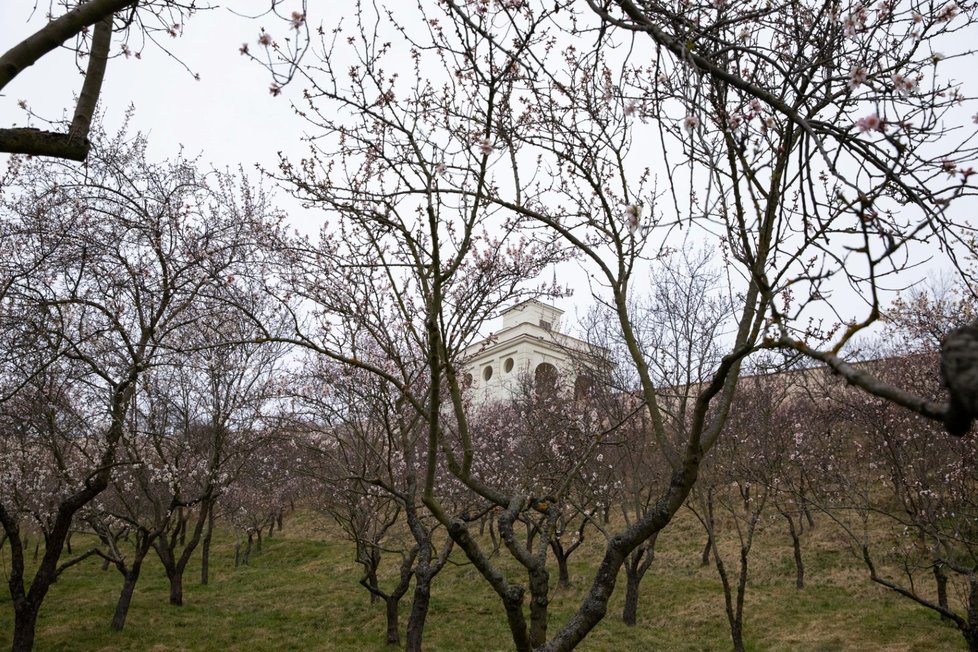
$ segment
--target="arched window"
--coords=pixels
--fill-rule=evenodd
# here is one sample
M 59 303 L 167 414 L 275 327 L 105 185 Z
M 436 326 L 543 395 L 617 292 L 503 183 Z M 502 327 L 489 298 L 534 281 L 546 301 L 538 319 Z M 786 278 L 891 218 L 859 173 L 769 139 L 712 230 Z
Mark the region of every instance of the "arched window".
M 575 380 L 574 395 L 576 400 L 580 400 L 588 398 L 592 395 L 594 383 L 592 378 L 585 374 L 579 374 Z
M 557 368 L 552 364 L 545 362 L 537 366 L 534 373 L 534 381 L 535 387 L 538 392 L 553 391 L 556 389 L 558 376 Z

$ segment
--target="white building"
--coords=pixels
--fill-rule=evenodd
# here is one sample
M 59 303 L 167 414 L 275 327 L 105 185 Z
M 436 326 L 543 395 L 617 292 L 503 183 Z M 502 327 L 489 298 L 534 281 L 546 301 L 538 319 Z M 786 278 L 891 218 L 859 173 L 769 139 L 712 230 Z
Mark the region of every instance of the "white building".
M 539 387 L 556 387 L 561 391 L 573 391 L 575 396 L 582 396 L 590 389 L 595 368 L 608 364 L 602 350 L 583 341 L 560 332 L 560 318 L 564 311 L 530 298 L 501 312 L 502 328 L 484 340 L 471 345 L 463 352 L 475 399 L 481 401 L 507 400 L 530 382 Z

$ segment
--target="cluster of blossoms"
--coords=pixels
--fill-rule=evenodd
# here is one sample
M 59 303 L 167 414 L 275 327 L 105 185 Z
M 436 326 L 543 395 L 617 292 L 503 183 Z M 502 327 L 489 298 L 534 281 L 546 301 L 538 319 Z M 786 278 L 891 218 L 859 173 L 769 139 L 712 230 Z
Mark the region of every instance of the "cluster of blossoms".
M 905 97 L 911 94 L 916 89 L 918 80 L 899 73 L 894 73 L 891 78 L 895 90 L 900 96 Z
M 868 80 L 868 72 L 866 68 L 861 66 L 853 68 L 849 76 L 848 87 L 853 91 Z
M 636 204 L 632 204 L 625 209 L 626 219 L 626 224 L 630 233 L 634 236 L 638 231 L 640 227 L 641 210 L 641 206 Z
M 494 151 L 494 147 L 490 141 L 486 138 L 482 138 L 476 141 L 476 146 L 479 153 L 484 156 L 488 156 Z
M 885 131 L 885 126 L 883 122 L 879 117 L 875 112 L 858 119 L 855 123 L 860 132 L 875 131 Z
M 842 25 L 845 36 L 849 38 L 854 38 L 858 32 L 866 28 L 869 17 L 869 11 L 866 6 L 861 5 L 852 13 L 842 19 Z

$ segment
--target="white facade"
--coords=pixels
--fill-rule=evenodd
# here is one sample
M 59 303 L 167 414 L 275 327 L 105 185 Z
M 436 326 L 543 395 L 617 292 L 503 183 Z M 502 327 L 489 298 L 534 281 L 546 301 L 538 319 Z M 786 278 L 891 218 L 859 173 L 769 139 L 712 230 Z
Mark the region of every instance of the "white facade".
M 560 333 L 561 310 L 532 299 L 512 306 L 501 313 L 502 328 L 486 339 L 470 346 L 464 352 L 467 373 L 471 375 L 471 391 L 476 402 L 505 400 L 522 391 L 527 383 L 555 385 L 562 391 L 574 391 L 576 395 L 587 389 L 595 361 L 601 360 L 600 352 L 586 342 Z

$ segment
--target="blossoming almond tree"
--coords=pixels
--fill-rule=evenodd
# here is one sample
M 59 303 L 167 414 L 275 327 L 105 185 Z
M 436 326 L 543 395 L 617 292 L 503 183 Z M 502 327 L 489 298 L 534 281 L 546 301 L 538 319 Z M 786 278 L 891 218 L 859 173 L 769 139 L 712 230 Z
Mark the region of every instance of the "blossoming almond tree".
M 406 650 L 421 650 L 434 577 L 444 568 L 453 546 L 440 523 L 429 515 L 421 502 L 419 478 L 426 455 L 425 419 L 402 398 L 402 392 L 379 376 L 313 355 L 307 359 L 297 390 L 300 420 L 310 432 L 297 434 L 307 461 L 302 474 L 307 476 L 314 507 L 328 514 L 355 544 L 356 560 L 365 569 L 359 583 L 371 593 L 371 602 L 382 599 L 386 608 L 387 644 L 400 644 L 399 605 L 414 580 L 406 632 Z M 385 590 L 377 576 L 385 556 L 399 556 L 399 571 L 394 587 Z M 423 375 L 416 380 L 425 383 Z
M 1 317 L 14 337 L 3 339 L 4 434 L 0 439 L 3 479 L 0 489 L 0 518 L 11 554 L 9 587 L 15 616 L 13 650 L 31 650 L 37 615 L 47 591 L 64 567 L 59 561 L 75 515 L 108 487 L 137 386 L 146 370 L 165 362 L 180 345 L 178 335 L 203 314 L 195 307 L 205 297 L 215 297 L 244 251 L 245 224 L 187 159 L 156 166 L 145 159 L 145 138 L 122 133 L 114 137 L 101 136 L 87 165 L 14 157 L 0 196 L 0 207 L 11 256 L 4 259 L 3 276 L 8 297 Z M 45 553 L 32 579 L 27 578 L 20 531 L 29 520 L 45 534 Z M 34 490 L 43 487 L 49 492 L 46 500 Z M 50 413 L 48 422 L 37 418 Z
M 699 3 L 447 0 L 436 8 L 377 10 L 358 3 L 350 26 L 323 30 L 322 59 L 301 61 L 298 78 L 307 86 L 297 109 L 317 129 L 310 157 L 285 166 L 284 176 L 300 194 L 341 212 L 372 218 L 364 233 L 409 248 L 424 227 L 424 267 L 454 271 L 474 252 L 455 245 L 468 240 L 470 215 L 498 216 L 500 232 L 563 242 L 581 259 L 597 299 L 613 307 L 658 450 L 671 475 L 648 512 L 611 538 L 579 610 L 551 636 L 540 604 L 531 603 L 529 623 L 523 611 L 524 587 L 503 578 L 467 531 L 465 523 L 441 509 L 431 483 L 424 500 L 501 598 L 517 649 L 571 649 L 603 618 L 621 566 L 629 554 L 664 528 L 686 501 L 704 457 L 721 436 L 743 359 L 761 348 L 791 349 L 829 363 L 855 383 L 934 418 L 943 417 L 947 407 L 877 381 L 845 364 L 838 354 L 856 333 L 878 320 L 886 281 L 914 282 L 914 266 L 934 256 L 915 247 L 926 238 L 953 264 L 973 250 L 972 225 L 960 217 L 961 206 L 973 196 L 974 123 L 963 90 L 944 74 L 961 49 L 952 38 L 970 27 L 970 7 L 938 7 L 923 14 L 909 5 L 830 5 L 797 1 L 762 4 Z M 670 430 L 660 389 L 652 373 L 657 353 L 641 350 L 633 298 L 647 287 L 648 261 L 685 241 L 713 243 L 719 253 L 734 301 L 730 333 L 720 341 L 721 355 L 696 389 L 683 430 Z M 477 477 L 458 371 L 439 324 L 458 306 L 433 283 L 424 293 L 425 344 L 431 388 L 425 406 L 431 430 L 430 473 L 437 467 L 436 450 L 459 481 L 506 511 L 532 509 L 525 497 L 503 493 Z M 405 207 L 416 206 L 417 221 L 404 228 Z M 451 397 L 452 415 L 442 412 L 443 391 Z
M 978 650 L 978 551 L 975 527 L 976 486 L 974 469 L 978 451 L 975 438 L 941 437 L 939 425 L 873 396 L 868 400 L 851 389 L 829 381 L 821 390 L 821 402 L 808 405 L 809 420 L 820 445 L 806 451 L 807 463 L 817 469 L 822 481 L 814 486 L 819 505 L 840 526 L 874 582 L 934 612 L 959 630 L 970 650 Z M 938 382 L 938 346 L 945 333 L 974 312 L 974 300 L 957 296 L 956 288 L 944 288 L 936 295 L 931 290 L 910 292 L 885 314 L 889 329 L 880 340 L 872 343 L 877 374 L 895 386 L 911 388 L 925 396 L 936 396 L 942 391 Z

